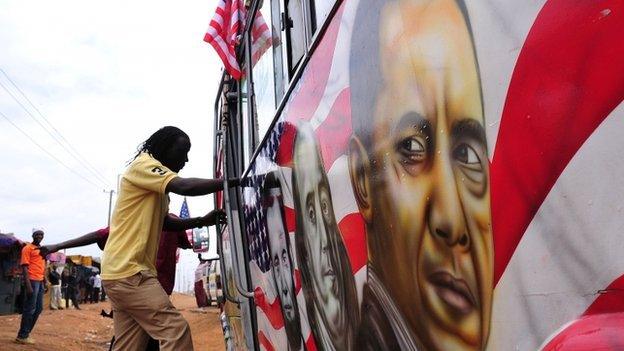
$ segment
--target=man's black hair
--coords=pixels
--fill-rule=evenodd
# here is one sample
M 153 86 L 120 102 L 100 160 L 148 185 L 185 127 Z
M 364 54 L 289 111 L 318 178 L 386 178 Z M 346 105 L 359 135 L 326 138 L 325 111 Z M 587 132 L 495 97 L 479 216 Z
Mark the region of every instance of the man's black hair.
M 133 160 L 137 158 L 142 152 L 146 152 L 157 160 L 162 161 L 164 155 L 168 149 L 170 149 L 179 137 L 184 137 L 190 140 L 187 134 L 179 128 L 172 126 L 166 126 L 161 128 L 150 136 L 149 138 L 140 144 L 134 157 Z

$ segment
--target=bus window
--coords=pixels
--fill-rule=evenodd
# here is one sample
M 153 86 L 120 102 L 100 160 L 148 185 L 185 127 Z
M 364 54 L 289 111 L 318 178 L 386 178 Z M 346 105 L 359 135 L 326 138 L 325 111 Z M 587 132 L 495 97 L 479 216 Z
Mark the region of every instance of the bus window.
M 320 29 L 327 18 L 333 6 L 336 2 L 336 0 L 314 0 L 314 14 L 316 25 L 315 32 Z
M 273 43 L 273 58 L 275 89 L 275 101 L 279 102 L 284 95 L 284 91 L 287 84 L 287 75 L 284 74 L 284 63 L 283 56 L 284 45 L 282 45 L 280 30 L 281 13 L 280 2 L 279 0 L 271 0 L 271 27 L 274 38 Z M 267 12 L 263 11 L 263 15 L 267 15 Z
M 239 108 L 241 119 L 241 129 L 240 127 L 242 144 L 242 167 L 241 172 L 248 165 L 252 155 L 254 147 L 253 143 L 252 124 L 249 117 L 248 81 L 247 78 L 242 78 L 240 82 L 240 97 Z
M 299 63 L 304 56 L 307 44 L 306 36 L 305 5 L 302 0 L 286 0 L 286 12 L 282 19 L 282 27 L 285 31 L 288 44 L 287 49 L 289 76 L 292 77 Z
M 268 129 L 272 121 L 276 105 L 276 99 L 275 88 L 276 82 L 281 82 L 281 73 L 279 76 L 280 80 L 277 80 L 274 67 L 274 52 L 281 53 L 280 41 L 272 39 L 278 36 L 273 35 L 280 32 L 274 28 L 271 13 L 271 1 L 264 1 L 261 8 L 258 8 L 254 22 L 250 29 L 252 38 L 252 67 L 254 107 L 258 141 L 260 141 Z

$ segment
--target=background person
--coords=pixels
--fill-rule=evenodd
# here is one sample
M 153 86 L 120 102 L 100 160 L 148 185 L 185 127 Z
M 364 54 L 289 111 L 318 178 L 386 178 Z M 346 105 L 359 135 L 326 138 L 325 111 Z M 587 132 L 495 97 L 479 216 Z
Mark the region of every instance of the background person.
M 68 268 L 64 268 L 61 274 L 61 289 L 63 298 L 65 302 L 65 308 L 69 307 L 68 306 L 68 302 L 69 298 L 68 288 L 69 270 Z M 44 250 L 44 246 L 43 245 L 40 249 L 42 253 Z M 43 257 L 47 256 L 44 253 Z
M 62 297 L 61 292 L 61 277 L 54 265 L 50 265 L 48 273 L 48 280 L 50 284 L 50 307 L 52 310 L 63 309 L 61 302 Z
M 44 237 L 44 233 L 42 229 L 34 228 L 32 234 L 33 242 L 25 245 L 21 253 L 21 264 L 23 273 L 25 292 L 26 292 L 21 319 L 20 328 L 17 336 L 15 340 L 17 343 L 28 344 L 34 344 L 35 342 L 29 335 L 34 327 L 43 308 L 43 298 L 45 286 L 45 278 L 44 274 L 45 268 L 45 261 L 39 251 L 40 244 Z
M 83 304 L 90 303 L 93 290 L 94 273 L 93 272 L 89 272 L 87 276 L 87 277 L 84 278 L 85 292 L 83 297 L 82 295 L 82 302 Z
M 101 276 L 97 272 L 94 277 L 93 284 L 93 289 L 91 299 L 91 303 L 98 303 L 99 301 L 101 286 Z
M 79 278 L 77 272 L 76 267 L 72 267 L 68 272 L 66 279 L 67 290 L 66 305 L 66 309 L 69 309 L 69 303 L 71 299 L 71 301 L 75 309 L 80 310 L 79 303 Z

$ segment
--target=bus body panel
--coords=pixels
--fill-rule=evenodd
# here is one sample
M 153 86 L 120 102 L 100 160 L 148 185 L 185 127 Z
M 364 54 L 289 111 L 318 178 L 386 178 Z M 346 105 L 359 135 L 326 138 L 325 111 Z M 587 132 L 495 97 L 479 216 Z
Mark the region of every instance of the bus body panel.
M 257 330 L 244 330 L 257 336 L 259 348 L 267 350 L 308 349 L 535 350 L 602 348 L 615 350 L 624 347 L 622 332 L 624 252 L 624 199 L 622 146 L 624 125 L 624 40 L 624 3 L 620 1 L 489 1 L 345 0 L 337 7 L 302 71 L 246 173 L 241 188 L 243 231 L 249 244 L 247 268 L 253 285 Z

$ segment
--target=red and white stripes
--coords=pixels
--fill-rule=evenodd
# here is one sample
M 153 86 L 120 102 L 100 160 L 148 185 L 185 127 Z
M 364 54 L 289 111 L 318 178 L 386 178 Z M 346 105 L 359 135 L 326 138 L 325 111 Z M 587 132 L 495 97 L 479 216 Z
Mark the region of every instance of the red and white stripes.
M 204 41 L 212 45 L 223 62 L 226 70 L 230 75 L 236 79 L 240 79 L 241 75 L 241 71 L 236 58 L 235 48 L 238 42 L 238 35 L 239 29 L 243 21 L 244 5 L 241 0 L 220 0 L 215 13 L 209 25 L 209 27 L 204 37 Z
M 242 26 L 244 25 L 247 13 L 244 2 L 240 0 L 220 0 L 215 13 L 204 36 L 204 41 L 212 45 L 224 64 L 226 71 L 234 78 L 238 80 L 242 77 L 243 73 L 237 60 L 236 53 L 236 48 L 239 43 L 239 33 Z M 259 10 L 258 9 L 253 23 L 251 32 L 252 36 L 252 67 L 260 58 L 273 44 L 273 39 L 271 29 L 267 24 Z

